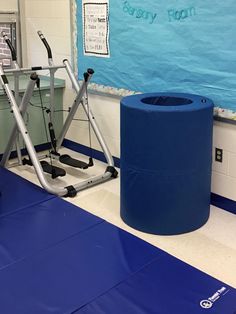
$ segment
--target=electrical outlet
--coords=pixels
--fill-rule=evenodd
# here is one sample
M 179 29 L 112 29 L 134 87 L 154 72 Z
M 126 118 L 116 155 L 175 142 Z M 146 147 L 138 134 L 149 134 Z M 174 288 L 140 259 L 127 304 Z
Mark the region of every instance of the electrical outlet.
M 222 163 L 223 161 L 223 149 L 217 148 L 215 148 L 215 161 L 218 162 Z

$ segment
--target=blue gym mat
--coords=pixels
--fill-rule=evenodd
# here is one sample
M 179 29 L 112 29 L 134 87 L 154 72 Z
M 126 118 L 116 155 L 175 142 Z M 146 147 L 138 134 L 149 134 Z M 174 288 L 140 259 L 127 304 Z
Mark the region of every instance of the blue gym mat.
M 165 253 L 164 255 L 152 262 L 120 284 L 87 305 L 72 314 L 90 314 L 94 313 L 99 314 L 107 313 L 118 314 L 124 313 L 129 314 L 193 314 L 208 313 L 201 305 L 205 301 L 209 301 L 205 304 L 212 304 L 211 308 L 207 310 L 212 314 L 225 314 L 229 313 L 236 314 L 236 292 L 228 286 L 173 257 Z M 214 294 L 217 294 L 215 302 L 208 303 Z M 221 288 L 222 292 L 218 292 Z
M 5 314 L 134 314 L 196 314 L 201 313 L 224 314 L 236 314 L 236 293 L 235 289 L 182 262 L 161 250 L 61 199 L 45 192 L 36 186 L 6 170 L 0 169 L 0 189 L 2 193 L 0 201 L 0 313 Z
M 31 184 L 26 180 L 17 176 L 6 169 L 0 167 L 0 189 L 1 193 L 0 202 L 0 217 L 5 216 L 12 213 L 17 211 L 25 207 L 29 207 L 35 204 L 38 204 L 45 200 L 45 201 L 56 197 L 50 194 L 41 188 L 35 185 Z

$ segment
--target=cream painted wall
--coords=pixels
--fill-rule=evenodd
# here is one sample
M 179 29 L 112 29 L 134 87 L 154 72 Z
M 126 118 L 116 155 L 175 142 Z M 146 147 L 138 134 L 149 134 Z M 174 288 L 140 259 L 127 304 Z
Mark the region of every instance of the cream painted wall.
M 90 94 L 88 100 L 89 98 L 89 104 L 94 115 L 98 125 L 109 148 L 113 156 L 120 157 L 120 101 L 118 98 L 108 97 Z M 77 142 L 84 145 L 89 146 L 88 129 L 88 124 L 85 122 L 79 122 L 75 121 L 72 126 L 68 133 L 67 138 Z M 100 150 L 100 147 L 95 137 L 93 135 L 92 140 L 92 144 L 95 149 Z M 86 118 L 82 111 L 83 110 L 79 110 L 75 118 Z
M 0 11 L 18 11 L 18 7 L 17 0 L 1 0 L 0 7 Z
M 22 36 L 24 40 L 25 64 L 32 65 L 47 64 L 47 57 L 44 49 L 36 34 L 36 30 L 41 30 L 47 37 L 52 47 L 55 61 L 60 62 L 65 58 L 71 59 L 71 40 L 69 0 L 21 0 L 22 27 L 23 29 Z M 223 196 L 236 200 L 236 126 L 225 124 L 226 123 L 215 122 L 214 127 L 213 154 L 212 191 Z M 119 130 L 120 114 L 119 98 L 90 95 L 89 98 L 91 107 L 106 141 L 113 155 L 119 157 L 120 155 L 120 134 Z M 74 121 L 70 130 L 67 135 L 67 139 L 89 146 L 87 123 L 83 122 Z M 65 94 L 65 109 L 72 103 L 74 94 L 68 82 Z M 214 147 L 223 148 L 223 163 L 214 162 Z M 99 150 L 99 145 L 93 136 L 93 147 Z M 80 110 L 75 117 L 79 118 L 84 117 Z M 60 77 L 64 77 L 62 73 L 58 73 Z M 10 3 L 8 0 L 4 3 Z
M 236 201 L 236 125 L 234 125 L 218 122 L 214 122 L 213 151 L 213 161 L 212 184 L 212 191 L 215 193 Z M 223 162 L 221 163 L 215 161 L 215 147 L 223 149 Z
M 46 51 L 42 43 L 37 34 L 37 30 L 41 30 L 50 44 L 53 53 L 53 57 L 55 64 L 62 63 L 62 60 L 66 58 L 71 60 L 70 16 L 70 0 L 20 0 L 20 6 L 22 17 L 21 21 L 23 42 L 23 51 L 25 56 L 24 63 L 25 66 L 47 65 L 48 64 Z M 59 71 L 56 77 L 64 78 L 63 72 Z

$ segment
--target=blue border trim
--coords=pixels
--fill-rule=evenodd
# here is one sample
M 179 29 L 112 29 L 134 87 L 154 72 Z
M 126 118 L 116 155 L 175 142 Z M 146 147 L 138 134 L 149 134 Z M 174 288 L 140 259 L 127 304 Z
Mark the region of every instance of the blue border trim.
M 236 214 L 236 202 L 234 201 L 219 195 L 215 194 L 216 193 L 211 193 L 211 204 L 217 207 L 225 210 L 234 214 Z
M 67 139 L 64 139 L 62 146 L 77 152 L 93 158 L 99 160 L 103 162 L 106 162 L 105 156 L 104 156 L 103 152 L 94 149 L 90 149 L 90 148 L 86 146 Z M 115 167 L 121 168 L 120 167 L 120 159 L 116 157 L 113 156 L 114 162 Z
M 49 143 L 42 143 L 44 144 L 40 144 L 35 146 L 34 145 L 36 152 L 40 152 L 45 150 L 49 150 L 51 148 L 51 144 Z M 10 155 L 10 159 L 12 159 L 17 157 L 17 153 L 16 151 L 12 151 Z M 28 155 L 27 151 L 24 147 L 23 149 L 21 149 L 22 156 Z M 3 154 L 0 154 L 0 161 L 2 158 Z

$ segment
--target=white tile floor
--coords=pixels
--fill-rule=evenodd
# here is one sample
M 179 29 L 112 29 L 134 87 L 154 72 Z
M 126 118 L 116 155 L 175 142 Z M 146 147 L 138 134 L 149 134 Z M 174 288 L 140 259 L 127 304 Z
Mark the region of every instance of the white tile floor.
M 120 198 L 120 185 L 119 178 L 117 178 L 83 191 L 79 192 L 75 198 L 66 198 L 65 200 L 74 204 L 84 209 L 93 214 L 98 216 L 115 225 L 160 248 L 193 266 L 236 288 L 236 216 L 230 213 L 213 206 L 211 208 L 211 213 L 209 221 L 203 227 L 196 231 L 186 234 L 175 236 L 161 236 L 146 234 L 133 229 L 126 225 L 121 219 L 119 214 Z M 52 181 L 54 184 L 69 185 L 79 181 L 81 179 L 85 179 L 89 175 L 96 175 L 102 173 L 107 165 L 95 160 L 95 166 L 85 171 L 81 171 L 76 169 L 66 168 L 68 175 L 66 179 L 60 180 L 59 179 Z M 33 170 L 27 166 L 22 166 L 15 168 L 10 168 L 16 173 L 37 184 L 39 184 Z M 72 152 L 71 155 L 78 156 L 79 154 Z M 65 153 L 68 150 L 63 149 Z

